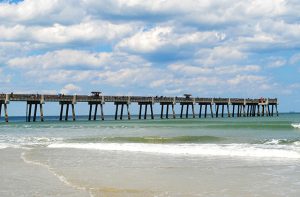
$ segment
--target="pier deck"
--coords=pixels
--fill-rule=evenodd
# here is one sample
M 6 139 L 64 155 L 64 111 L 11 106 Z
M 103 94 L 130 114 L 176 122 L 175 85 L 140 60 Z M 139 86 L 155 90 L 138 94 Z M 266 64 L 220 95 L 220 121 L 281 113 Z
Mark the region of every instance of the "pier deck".
M 79 102 L 90 104 L 89 120 L 92 120 L 92 111 L 94 111 L 93 121 L 97 119 L 97 109 L 100 104 L 101 111 L 101 119 L 104 120 L 103 104 L 108 103 L 114 103 L 116 106 L 115 119 L 123 119 L 124 104 L 127 108 L 127 116 L 130 120 L 130 112 L 129 108 L 130 104 L 135 103 L 140 106 L 139 115 L 139 119 L 141 119 L 142 113 L 142 109 L 144 106 L 144 119 L 147 119 L 147 110 L 149 105 L 151 112 L 151 118 L 154 119 L 153 110 L 153 105 L 157 103 L 161 105 L 161 118 L 169 118 L 169 107 L 172 106 L 172 118 L 177 118 L 173 107 L 177 104 L 181 105 L 181 109 L 180 118 L 183 118 L 184 107 L 186 107 L 185 116 L 187 119 L 189 116 L 189 108 L 192 107 L 192 117 L 195 118 L 195 105 L 200 105 L 199 116 L 200 119 L 202 115 L 202 107 L 205 106 L 204 115 L 205 119 L 207 116 L 208 105 L 210 108 L 210 117 L 218 117 L 219 113 L 219 107 L 222 108 L 221 116 L 224 117 L 224 108 L 227 107 L 227 116 L 232 117 L 236 116 L 239 117 L 266 116 L 274 116 L 274 106 L 276 115 L 278 116 L 278 109 L 277 111 L 278 101 L 276 98 L 262 98 L 258 99 L 240 98 L 207 98 L 193 97 L 187 94 L 181 97 L 149 96 L 108 96 L 97 92 L 90 95 L 65 95 L 61 94 L 57 95 L 43 94 L 0 94 L 0 118 L 3 108 L 4 110 L 5 121 L 8 122 L 8 104 L 12 102 L 27 102 L 26 121 L 31 121 L 32 107 L 34 107 L 33 117 L 33 121 L 36 121 L 37 110 L 39 106 L 41 121 L 44 121 L 43 112 L 43 104 L 50 102 L 56 102 L 61 105 L 60 116 L 60 120 L 63 120 L 63 114 L 65 104 L 66 108 L 64 119 L 68 121 L 69 113 L 69 104 L 72 108 L 72 117 L 74 121 L 76 120 L 75 111 L 75 105 Z M 118 116 L 119 110 L 119 104 L 121 108 L 120 116 Z M 230 106 L 232 106 L 232 112 L 230 112 Z M 166 114 L 163 113 L 166 106 Z M 215 106 L 215 111 L 214 113 L 213 106 Z M 234 110 L 237 105 L 237 111 Z

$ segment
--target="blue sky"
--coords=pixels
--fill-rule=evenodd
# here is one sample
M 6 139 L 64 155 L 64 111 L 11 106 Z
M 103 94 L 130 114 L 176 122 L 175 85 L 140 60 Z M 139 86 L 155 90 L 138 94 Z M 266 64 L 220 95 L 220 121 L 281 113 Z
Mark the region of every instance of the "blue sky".
M 42 0 L 27 0 L 23 1 L 0 1 L 0 92 L 85 94 L 97 89 L 108 95 L 159 95 L 174 96 L 189 92 L 196 96 L 209 97 L 277 97 L 280 101 L 280 111 L 300 111 L 300 23 L 300 4 L 298 0 L 228 0 L 224 1 L 198 0 L 164 0 L 149 1 L 133 0 Z

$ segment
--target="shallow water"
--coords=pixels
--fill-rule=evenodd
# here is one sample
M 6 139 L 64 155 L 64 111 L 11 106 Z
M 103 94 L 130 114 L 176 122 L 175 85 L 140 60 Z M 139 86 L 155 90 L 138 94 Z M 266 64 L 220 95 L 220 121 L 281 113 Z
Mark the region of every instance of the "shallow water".
M 300 114 L 282 114 L 278 117 L 198 119 L 107 121 L 88 122 L 84 120 L 73 122 L 60 122 L 54 121 L 30 123 L 19 122 L 19 117 L 10 123 L 0 123 L 0 139 L 1 171 L 0 196 L 21 196 L 14 191 L 23 191 L 22 196 L 76 196 L 225 196 L 300 196 L 300 129 L 294 126 L 300 123 Z M 8 187 L 15 184 L 18 188 Z

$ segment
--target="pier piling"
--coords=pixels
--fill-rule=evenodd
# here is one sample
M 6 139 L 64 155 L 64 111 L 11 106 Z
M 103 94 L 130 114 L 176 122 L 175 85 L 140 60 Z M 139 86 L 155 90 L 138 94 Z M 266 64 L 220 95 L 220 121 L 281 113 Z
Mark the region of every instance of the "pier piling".
M 103 104 L 102 102 L 88 102 L 89 107 L 90 105 L 89 109 L 89 113 L 88 120 L 91 121 L 93 117 L 94 122 L 95 121 L 97 120 L 98 110 L 98 104 L 100 107 L 101 119 L 104 120 Z M 94 107 L 94 113 L 92 118 L 93 109 Z
M 139 119 L 143 118 L 142 117 L 142 106 L 145 106 L 144 115 L 144 119 L 147 119 L 148 109 L 148 104 L 150 107 L 150 111 L 151 119 L 154 119 L 153 109 L 152 102 L 138 102 L 139 107 L 140 105 L 139 114 Z
M 43 104 L 39 101 L 27 101 L 26 108 L 26 122 L 31 122 L 31 117 L 33 122 L 36 122 L 37 118 L 38 105 L 40 105 L 39 109 L 40 111 L 40 119 L 42 123 L 44 121 L 43 112 Z M 33 111 L 33 116 L 32 113 L 32 109 Z M 31 108 L 35 107 L 34 108 L 34 109 Z

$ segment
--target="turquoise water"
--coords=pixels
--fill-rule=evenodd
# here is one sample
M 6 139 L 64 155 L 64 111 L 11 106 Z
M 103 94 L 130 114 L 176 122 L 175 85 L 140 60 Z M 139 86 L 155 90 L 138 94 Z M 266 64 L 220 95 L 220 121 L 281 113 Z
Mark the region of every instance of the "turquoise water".
M 79 121 L 59 122 L 50 117 L 47 122 L 24 123 L 22 118 L 11 119 L 10 123 L 0 123 L 1 178 L 5 181 L 1 184 L 0 196 L 33 196 L 38 191 L 38 196 L 155 196 L 300 196 L 300 183 L 298 179 L 300 172 L 300 129 L 296 127 L 300 120 L 300 114 L 282 114 L 278 117 L 264 117 L 203 119 L 133 120 L 115 121 L 111 120 L 101 121 L 85 121 L 85 117 L 80 117 Z M 32 177 L 31 183 L 27 185 L 28 176 Z M 9 186 L 18 185 L 18 189 Z

